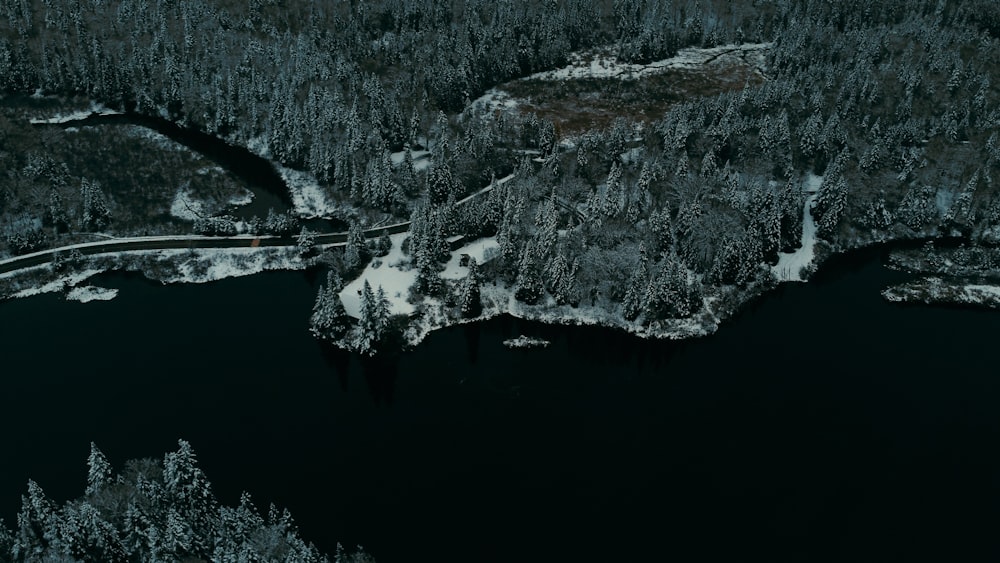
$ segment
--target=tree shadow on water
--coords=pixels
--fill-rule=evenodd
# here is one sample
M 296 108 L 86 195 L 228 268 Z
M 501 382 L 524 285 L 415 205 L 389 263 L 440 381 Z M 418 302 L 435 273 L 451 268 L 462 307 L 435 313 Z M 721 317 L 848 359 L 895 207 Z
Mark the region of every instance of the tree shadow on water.
M 398 356 L 376 356 L 374 357 L 365 357 L 361 359 L 362 371 L 373 400 L 378 405 L 384 405 L 388 406 L 392 404 L 395 388 L 395 384 L 398 373 Z
M 465 338 L 466 347 L 469 363 L 473 365 L 477 363 L 478 359 L 481 336 L 481 328 L 478 323 L 472 323 L 464 325 L 463 330 Z
M 317 344 L 320 348 L 322 357 L 327 365 L 337 376 L 342 391 L 348 391 L 348 386 L 350 367 L 351 353 L 325 341 L 317 341 Z

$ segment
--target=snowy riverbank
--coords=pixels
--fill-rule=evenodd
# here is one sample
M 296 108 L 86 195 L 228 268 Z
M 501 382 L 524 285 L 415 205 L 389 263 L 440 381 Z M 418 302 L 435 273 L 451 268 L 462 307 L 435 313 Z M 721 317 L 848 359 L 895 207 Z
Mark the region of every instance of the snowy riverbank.
M 77 270 L 69 269 L 64 272 L 54 272 L 48 264 L 0 274 L 0 299 L 13 299 L 60 292 L 64 293 L 67 299 L 83 302 L 114 299 L 118 290 L 82 285 L 88 280 L 107 271 L 139 271 L 149 279 L 166 284 L 185 283 L 206 283 L 228 278 L 246 276 L 268 271 L 304 269 L 307 265 L 295 247 L 266 247 L 259 248 L 148 250 L 130 251 L 84 258 Z
M 885 299 L 892 302 L 915 303 L 934 305 L 964 305 L 980 307 L 991 309 L 1000 309 L 1000 285 L 990 284 L 969 283 L 961 281 L 947 280 L 937 277 L 928 277 L 916 281 L 898 285 L 886 289 L 881 293 Z

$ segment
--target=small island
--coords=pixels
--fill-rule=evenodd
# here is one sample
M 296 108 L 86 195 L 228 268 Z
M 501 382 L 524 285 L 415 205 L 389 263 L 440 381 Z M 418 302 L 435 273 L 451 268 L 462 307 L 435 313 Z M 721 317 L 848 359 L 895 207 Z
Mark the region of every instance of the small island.
M 546 348 L 551 345 L 550 341 L 540 338 L 521 335 L 515 338 L 504 340 L 503 345 L 511 349 L 521 349 Z

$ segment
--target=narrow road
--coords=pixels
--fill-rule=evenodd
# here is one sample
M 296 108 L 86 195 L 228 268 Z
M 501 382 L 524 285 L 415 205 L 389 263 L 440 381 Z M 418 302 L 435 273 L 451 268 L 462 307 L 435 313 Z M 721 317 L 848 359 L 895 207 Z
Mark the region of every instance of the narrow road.
M 297 236 L 284 237 L 243 235 L 232 237 L 216 237 L 197 235 L 182 235 L 180 236 L 162 236 L 121 238 L 64 246 L 15 257 L 0 261 L 0 274 L 45 264 L 51 262 L 56 254 L 65 253 L 75 250 L 84 255 L 91 255 L 141 250 L 227 248 L 285 247 L 297 245 Z M 366 238 L 376 238 L 384 233 L 393 234 L 409 231 L 410 221 L 371 228 L 364 231 Z M 346 243 L 348 232 L 338 232 L 336 233 L 322 233 L 314 236 L 315 245 L 332 246 Z M 490 191 L 494 186 L 507 182 L 515 176 L 510 175 L 480 190 L 458 202 L 463 204 Z
M 124 238 L 65 246 L 41 251 L 0 261 L 0 274 L 44 264 L 51 262 L 56 254 L 69 252 L 75 250 L 84 255 L 90 255 L 141 250 L 226 248 L 245 248 L 295 246 L 297 237 L 255 236 L 217 237 L 191 235 L 189 236 L 175 236 Z M 367 238 L 379 237 L 384 231 L 393 234 L 407 231 L 410 223 L 406 222 L 366 230 L 365 234 Z M 317 245 L 334 245 L 346 243 L 347 232 L 317 234 L 314 239 Z

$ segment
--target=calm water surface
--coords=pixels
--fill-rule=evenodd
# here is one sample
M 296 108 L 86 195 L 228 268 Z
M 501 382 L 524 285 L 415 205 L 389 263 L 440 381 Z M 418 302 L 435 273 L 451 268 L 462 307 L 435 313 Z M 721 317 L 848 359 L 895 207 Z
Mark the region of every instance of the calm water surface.
M 244 489 L 264 508 L 270 501 L 293 511 L 303 535 L 331 553 L 337 541 L 365 546 L 381 563 L 432 559 L 450 561 L 629 560 L 633 561 L 756 560 L 785 561 L 996 560 L 1000 554 L 1000 381 L 996 351 L 1000 314 L 969 310 L 899 306 L 882 302 L 877 290 L 902 277 L 881 267 L 878 252 L 868 251 L 830 264 L 812 284 L 785 286 L 754 304 L 712 337 L 686 342 L 645 342 L 603 329 L 551 327 L 506 318 L 442 331 L 396 362 L 376 364 L 322 349 L 305 331 L 318 280 L 301 273 L 274 273 L 198 286 L 163 286 L 119 273 L 98 280 L 121 291 L 112 302 L 79 304 L 51 295 L 0 304 L 0 414 L 4 452 L 0 469 L 0 515 L 11 524 L 29 476 L 60 502 L 84 491 L 89 441 L 96 441 L 117 467 L 131 457 L 160 456 L 182 438 L 190 440 L 223 502 L 235 503 Z M 500 340 L 522 333 L 540 335 L 554 341 L 548 350 L 508 351 Z

